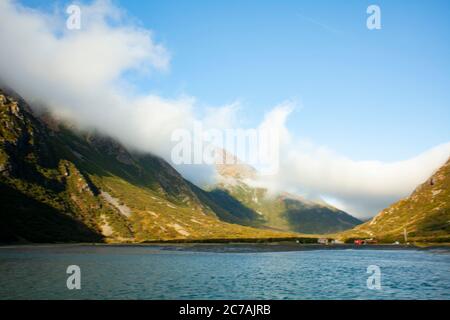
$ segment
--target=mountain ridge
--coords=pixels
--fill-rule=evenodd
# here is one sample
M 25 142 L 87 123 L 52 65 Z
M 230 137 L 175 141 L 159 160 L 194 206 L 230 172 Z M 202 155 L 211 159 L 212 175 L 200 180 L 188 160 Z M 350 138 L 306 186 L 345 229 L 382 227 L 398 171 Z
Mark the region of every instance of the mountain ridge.
M 8 94 L 1 90 L 0 95 L 0 185 L 3 191 L 1 198 L 1 215 L 0 242 L 16 242 L 25 241 L 38 242 L 59 241 L 96 242 L 101 241 L 136 242 L 162 240 L 222 238 L 266 238 L 297 237 L 294 233 L 268 231 L 225 222 L 219 219 L 215 211 L 230 215 L 229 209 L 220 205 L 205 191 L 192 185 L 164 160 L 153 155 L 130 152 L 119 143 L 108 137 L 93 132 L 77 132 L 47 115 L 39 119 L 24 100 Z

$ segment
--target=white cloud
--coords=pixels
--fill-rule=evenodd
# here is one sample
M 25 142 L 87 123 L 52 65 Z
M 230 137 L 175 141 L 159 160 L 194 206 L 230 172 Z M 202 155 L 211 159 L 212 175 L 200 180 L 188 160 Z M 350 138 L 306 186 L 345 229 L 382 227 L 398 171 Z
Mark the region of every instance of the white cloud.
M 41 103 L 51 108 L 53 112 L 68 118 L 85 128 L 95 128 L 119 140 L 132 148 L 157 154 L 170 160 L 170 136 L 174 129 L 191 128 L 195 121 L 202 120 L 205 128 L 223 128 L 235 126 L 237 122 L 236 114 L 241 107 L 236 103 L 207 111 L 202 118 L 198 116 L 195 99 L 191 97 L 165 98 L 154 95 L 136 95 L 133 84 L 126 79 L 130 72 L 149 80 L 153 72 L 167 71 L 170 67 L 170 54 L 164 46 L 155 42 L 151 31 L 141 28 L 121 10 L 105 0 L 82 6 L 82 29 L 75 32 L 65 29 L 65 12 L 46 13 L 26 8 L 12 0 L 1 0 L 0 5 L 0 79 L 36 106 Z M 293 102 L 285 102 L 266 115 L 261 126 L 279 127 L 281 140 L 280 153 L 280 169 L 277 175 L 267 177 L 261 182 L 275 190 L 286 190 L 331 199 L 340 206 L 361 217 L 374 214 L 385 206 L 410 192 L 446 160 L 450 152 L 450 144 L 441 145 L 418 156 L 404 161 L 389 163 L 373 161 L 354 161 L 326 148 L 302 141 L 297 141 L 290 135 L 284 124 L 293 106 Z M 194 167 L 179 167 L 187 177 L 196 181 L 205 181 L 213 173 L 210 166 Z
M 450 155 L 450 143 L 439 145 L 412 158 L 395 162 L 367 161 L 356 161 L 341 155 L 326 147 L 316 145 L 310 141 L 296 140 L 291 137 L 285 126 L 286 114 L 275 109 L 274 113 L 268 116 L 282 120 L 278 122 L 280 132 L 284 132 L 280 141 L 280 169 L 277 174 L 270 176 L 263 176 L 255 183 L 279 191 L 287 191 L 304 195 L 313 199 L 322 198 L 357 217 L 364 218 L 372 216 L 392 203 L 410 194 L 414 188 L 431 176 L 433 172 L 446 162 Z
M 84 129 L 96 129 L 117 139 L 132 149 L 156 154 L 170 161 L 170 152 L 173 145 L 170 138 L 173 130 L 183 128 L 191 130 L 195 122 L 201 121 L 205 128 L 224 128 L 234 125 L 235 114 L 239 107 L 238 102 L 216 108 L 206 108 L 205 112 L 195 106 L 196 102 L 193 97 L 185 96 L 170 99 L 151 94 L 135 94 L 137 88 L 128 79 L 130 74 L 149 82 L 152 72 L 166 72 L 170 66 L 170 54 L 164 46 L 155 42 L 151 31 L 140 27 L 120 9 L 107 0 L 98 0 L 89 5 L 81 5 L 81 30 L 67 30 L 65 8 L 46 13 L 28 8 L 15 1 L 0 1 L 0 80 L 24 97 L 34 108 L 44 106 L 60 117 L 68 119 Z M 210 166 L 179 166 L 179 170 L 188 178 L 198 183 L 211 182 L 214 172 Z
M 130 24 L 117 8 L 108 1 L 97 1 L 89 6 L 82 6 L 82 30 L 72 31 L 65 29 L 64 17 L 56 14 L 51 15 L 25 8 L 12 1 L 1 1 L 0 6 L 0 41 L 2 45 L 0 52 L 0 75 L 4 82 L 35 105 L 44 104 L 60 115 L 67 116 L 87 128 L 95 127 L 139 149 L 166 155 L 167 151 L 162 142 L 174 127 L 179 127 L 190 121 L 193 116 L 191 110 L 194 99 L 186 97 L 171 100 L 152 95 L 138 96 L 131 93 L 133 89 L 132 85 L 124 80 L 127 72 L 150 72 L 154 70 L 166 70 L 169 66 L 170 55 L 164 47 L 155 43 L 150 32 Z
M 234 127 L 238 123 L 237 114 L 241 107 L 240 101 L 235 101 L 234 103 L 217 108 L 212 108 L 210 107 L 205 110 L 205 115 L 203 119 L 203 125 L 207 128 L 211 128 L 224 130 L 230 128 Z

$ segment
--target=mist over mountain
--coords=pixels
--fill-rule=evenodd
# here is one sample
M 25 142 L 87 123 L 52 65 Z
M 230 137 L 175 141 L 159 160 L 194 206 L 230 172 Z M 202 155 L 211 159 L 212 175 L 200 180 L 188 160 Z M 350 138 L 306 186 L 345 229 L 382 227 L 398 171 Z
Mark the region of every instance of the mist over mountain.
M 245 206 L 253 211 L 253 215 L 246 215 L 242 216 L 242 212 L 235 212 L 240 215 L 223 218 L 231 221 L 240 221 L 240 223 L 279 230 L 313 234 L 319 234 L 332 233 L 350 229 L 363 222 L 345 212 L 334 207 L 323 201 L 312 201 L 296 195 L 286 192 L 274 193 L 264 188 L 253 186 L 255 180 L 258 176 L 258 171 L 222 149 L 221 156 L 234 160 L 227 164 L 221 163 L 217 165 L 217 170 L 220 176 L 218 184 L 213 187 L 211 192 L 219 197 L 227 195 L 231 196 Z
M 76 32 L 66 29 L 64 10 L 45 11 L 29 8 L 16 1 L 6 0 L 0 2 L 0 76 L 1 82 L 17 91 L 36 111 L 48 109 L 53 117 L 73 123 L 79 130 L 91 132 L 95 131 L 112 138 L 132 152 L 155 154 L 171 164 L 171 136 L 176 129 L 191 130 L 196 121 L 203 123 L 207 128 L 232 129 L 247 127 L 239 120 L 249 113 L 237 97 L 230 97 L 231 103 L 215 106 L 206 105 L 196 97 L 184 92 L 171 95 L 161 95 L 151 90 L 142 90 L 134 81 L 152 83 L 156 74 L 163 75 L 171 72 L 171 61 L 183 52 L 172 53 L 169 45 L 157 40 L 157 32 L 143 27 L 110 1 L 94 1 L 88 5 L 80 4 L 83 15 L 83 27 Z M 293 134 L 288 122 L 297 104 L 287 99 L 260 116 L 260 125 L 268 123 L 280 132 L 279 159 L 279 169 L 275 174 L 259 179 L 258 185 L 272 193 L 288 191 L 293 194 L 303 194 L 310 200 L 321 197 L 334 206 L 359 218 L 369 218 L 391 203 L 407 195 L 421 182 L 446 161 L 450 152 L 450 143 L 441 144 L 401 161 L 387 162 L 372 160 L 356 160 L 329 148 Z M 213 184 L 217 182 L 215 168 L 209 165 L 183 165 L 175 167 L 185 177 L 197 185 Z
M 223 221 L 222 216 L 241 212 L 245 209 L 237 200 L 232 207 L 226 202 L 216 202 L 214 196 L 186 180 L 168 163 L 160 157 L 150 154 L 130 151 L 113 139 L 99 133 L 80 130 L 69 124 L 60 122 L 46 112 L 37 117 L 25 101 L 15 94 L 0 91 L 0 201 L 0 242 L 138 242 L 172 240 L 293 238 L 301 235 L 288 232 L 282 232 L 253 228 Z

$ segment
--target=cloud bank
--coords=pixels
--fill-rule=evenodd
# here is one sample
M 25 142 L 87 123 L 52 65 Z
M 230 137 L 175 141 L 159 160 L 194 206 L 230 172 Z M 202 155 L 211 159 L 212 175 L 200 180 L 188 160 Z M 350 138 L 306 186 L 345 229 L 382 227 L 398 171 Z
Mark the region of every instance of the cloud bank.
M 137 78 L 147 81 L 154 72 L 166 72 L 169 68 L 170 54 L 164 46 L 155 42 L 151 31 L 141 28 L 122 11 L 107 0 L 94 1 L 91 5 L 81 5 L 81 30 L 70 30 L 66 28 L 67 15 L 64 9 L 50 13 L 38 11 L 22 6 L 19 2 L 7 0 L 0 2 L 0 79 L 26 99 L 34 108 L 45 106 L 60 118 L 68 119 L 83 129 L 96 129 L 115 138 L 133 149 L 153 153 L 170 160 L 170 136 L 174 129 L 181 128 L 190 128 L 194 120 L 207 120 L 208 116 L 204 119 L 196 119 L 193 112 L 195 101 L 194 97 L 184 96 L 173 98 L 166 98 L 151 94 L 136 94 L 138 88 L 128 79 Z M 210 168 L 196 169 L 193 178 L 201 171 L 203 175 L 213 175 Z M 184 168 L 189 175 L 191 168 Z
M 196 98 L 186 96 L 167 98 L 151 94 L 137 94 L 137 90 L 129 75 L 150 81 L 153 72 L 168 72 L 170 68 L 170 53 L 164 46 L 155 42 L 152 32 L 139 26 L 121 10 L 108 1 L 96 1 L 89 5 L 81 5 L 82 19 L 81 30 L 72 31 L 65 28 L 66 17 L 64 10 L 50 13 L 30 9 L 13 0 L 2 0 L 0 4 L 0 79 L 20 94 L 35 107 L 44 105 L 57 115 L 71 120 L 84 129 L 96 129 L 117 139 L 131 148 L 159 155 L 170 161 L 171 133 L 178 128 L 192 128 L 194 121 L 200 121 L 207 127 L 222 129 L 237 125 L 238 104 L 205 110 L 201 116 L 196 112 Z M 450 143 L 438 146 L 413 158 L 398 162 L 386 163 L 375 161 L 355 161 L 328 149 L 291 137 L 284 124 L 293 106 L 288 102 L 275 107 L 262 121 L 261 126 L 266 125 L 278 126 L 281 134 L 280 159 L 280 169 L 277 175 L 264 177 L 259 183 L 276 190 L 286 190 L 304 194 L 310 197 L 321 197 L 359 217 L 368 217 L 392 202 L 407 195 L 445 161 L 450 154 Z M 179 167 L 183 174 L 198 183 L 206 182 L 214 173 L 210 166 L 194 167 Z
M 412 158 L 401 161 L 385 163 L 378 161 L 356 161 L 338 154 L 333 150 L 302 141 L 290 141 L 282 144 L 281 150 L 280 169 L 277 175 L 262 177 L 258 183 L 271 189 L 280 191 L 285 190 L 298 194 L 302 194 L 311 199 L 322 199 L 333 205 L 358 217 L 365 219 L 373 216 L 387 206 L 408 195 L 420 184 L 424 182 L 442 165 L 446 162 L 450 155 L 450 143 L 439 145 Z

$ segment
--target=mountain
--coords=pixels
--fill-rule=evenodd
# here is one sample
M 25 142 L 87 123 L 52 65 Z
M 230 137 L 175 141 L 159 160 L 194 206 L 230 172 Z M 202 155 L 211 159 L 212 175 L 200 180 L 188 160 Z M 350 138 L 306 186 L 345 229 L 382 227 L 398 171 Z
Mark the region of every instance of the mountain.
M 223 220 L 240 224 L 271 229 L 312 234 L 321 234 L 337 232 L 350 229 L 362 222 L 354 217 L 323 202 L 314 202 L 288 193 L 270 194 L 266 188 L 253 187 L 251 182 L 258 174 L 255 169 L 243 163 L 232 155 L 222 150 L 219 155 L 220 162 L 216 167 L 220 177 L 218 184 L 212 188 L 211 193 L 219 201 L 226 201 L 227 197 L 237 200 L 248 209 L 244 212 L 240 210 L 238 216 L 229 217 L 221 216 Z M 226 163 L 225 159 L 230 159 Z
M 354 238 L 375 238 L 383 242 L 404 241 L 404 233 L 406 229 L 407 241 L 428 242 L 450 242 L 450 158 L 448 161 L 425 182 L 416 188 L 414 192 L 408 197 L 397 202 L 382 211 L 371 220 L 351 230 L 338 235 L 342 239 L 350 241 Z
M 153 155 L 130 152 L 119 143 L 98 133 L 78 131 L 69 124 L 60 121 L 45 113 L 35 114 L 23 99 L 13 93 L 2 90 L 0 97 L 0 242 L 97 242 L 101 241 L 130 242 L 182 239 L 213 239 L 298 237 L 298 234 L 259 229 L 222 221 L 220 217 L 231 217 L 249 214 L 248 209 L 231 197 L 208 192 L 195 186 L 185 179 L 164 160 Z

